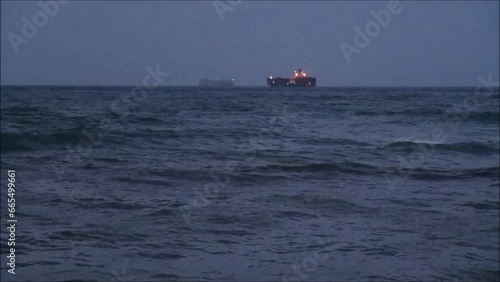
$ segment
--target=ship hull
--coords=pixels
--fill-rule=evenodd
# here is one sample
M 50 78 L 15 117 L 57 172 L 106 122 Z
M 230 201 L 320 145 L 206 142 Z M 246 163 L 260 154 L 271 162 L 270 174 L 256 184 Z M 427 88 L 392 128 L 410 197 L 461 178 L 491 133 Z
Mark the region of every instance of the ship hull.
M 272 87 L 315 87 L 316 85 L 316 78 L 314 77 L 304 77 L 291 79 L 287 78 L 282 78 L 279 77 L 275 78 L 267 78 L 267 84 Z

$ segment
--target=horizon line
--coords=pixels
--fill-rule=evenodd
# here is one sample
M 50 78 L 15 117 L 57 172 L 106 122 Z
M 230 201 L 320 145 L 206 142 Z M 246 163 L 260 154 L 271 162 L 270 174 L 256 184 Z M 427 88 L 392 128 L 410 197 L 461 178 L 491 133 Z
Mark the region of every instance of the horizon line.
M 277 89 L 284 89 L 291 88 L 289 89 L 320 88 L 474 88 L 478 85 L 459 85 L 423 86 L 414 86 L 410 85 L 400 86 L 391 85 L 385 86 L 384 85 L 372 86 L 367 85 L 365 86 L 341 85 L 329 86 L 303 87 L 271 87 L 267 85 L 242 85 L 226 87 L 206 87 L 195 85 L 159 85 L 154 88 L 184 87 L 193 87 L 207 89 L 216 88 L 220 88 L 227 89 L 234 88 L 257 87 Z M 0 84 L 0 87 L 136 87 L 141 85 L 90 85 L 92 84 L 84 85 L 46 84 Z M 498 89 L 499 87 L 492 87 Z

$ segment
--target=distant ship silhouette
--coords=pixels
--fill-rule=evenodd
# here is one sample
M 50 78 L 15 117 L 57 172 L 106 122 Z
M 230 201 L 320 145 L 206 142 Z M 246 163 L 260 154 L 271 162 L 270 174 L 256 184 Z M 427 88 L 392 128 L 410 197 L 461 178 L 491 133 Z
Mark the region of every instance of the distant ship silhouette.
M 276 77 L 271 76 L 267 78 L 267 84 L 272 87 L 281 87 L 279 86 L 286 87 L 315 87 L 316 85 L 316 78 L 307 76 L 306 72 L 305 72 L 301 69 L 297 69 L 299 70 L 294 71 L 294 75 L 290 78 L 286 78 Z

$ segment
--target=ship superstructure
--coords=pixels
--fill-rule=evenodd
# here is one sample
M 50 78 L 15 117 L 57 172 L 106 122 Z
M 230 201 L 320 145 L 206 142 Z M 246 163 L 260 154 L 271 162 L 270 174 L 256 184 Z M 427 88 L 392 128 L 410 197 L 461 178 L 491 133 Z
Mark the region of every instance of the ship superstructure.
M 316 78 L 308 76 L 302 69 L 294 70 L 294 74 L 291 78 L 287 78 L 275 77 L 271 76 L 267 78 L 267 84 L 272 87 L 277 87 L 281 86 L 288 87 L 316 87 Z

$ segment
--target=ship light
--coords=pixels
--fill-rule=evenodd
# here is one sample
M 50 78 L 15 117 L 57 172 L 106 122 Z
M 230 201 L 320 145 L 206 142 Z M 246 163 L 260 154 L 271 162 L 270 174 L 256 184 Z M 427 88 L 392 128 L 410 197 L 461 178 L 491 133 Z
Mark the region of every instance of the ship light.
M 273 79 L 273 76 L 272 75 L 268 78 Z

